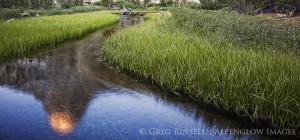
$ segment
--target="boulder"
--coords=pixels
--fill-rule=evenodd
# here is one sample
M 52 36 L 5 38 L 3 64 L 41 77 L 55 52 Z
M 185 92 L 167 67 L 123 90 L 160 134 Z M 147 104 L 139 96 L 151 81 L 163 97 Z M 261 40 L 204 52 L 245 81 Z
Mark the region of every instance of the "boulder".
M 275 15 L 279 18 L 287 18 L 287 14 L 277 14 Z
M 23 17 L 29 16 L 29 13 L 25 12 L 24 13 L 20 13 L 20 16 Z
M 255 10 L 254 9 L 253 14 L 260 14 L 262 12 L 262 8 L 259 8 Z
M 11 18 L 13 19 L 6 20 L 6 22 L 14 22 L 15 20 L 15 18 Z

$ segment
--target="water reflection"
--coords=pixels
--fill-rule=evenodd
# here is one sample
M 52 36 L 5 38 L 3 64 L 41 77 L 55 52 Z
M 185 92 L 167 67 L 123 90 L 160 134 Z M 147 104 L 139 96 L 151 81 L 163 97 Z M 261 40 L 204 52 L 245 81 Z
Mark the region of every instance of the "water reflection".
M 0 85 L 0 120 L 0 135 L 8 137 L 8 139 L 23 139 L 34 137 L 40 139 L 54 139 L 58 138 L 75 139 L 108 139 L 112 138 L 117 139 L 142 139 L 165 138 L 198 139 L 207 139 L 207 135 L 203 136 L 151 135 L 141 135 L 138 129 L 145 128 L 200 128 L 212 130 L 227 128 L 235 129 L 246 127 L 244 125 L 216 113 L 203 109 L 203 107 L 184 98 L 165 93 L 156 87 L 151 85 L 143 84 L 115 69 L 109 68 L 99 55 L 99 50 L 105 36 L 108 36 L 124 27 L 128 25 L 135 24 L 142 21 L 138 19 L 124 19 L 119 26 L 104 32 L 96 32 L 81 40 L 64 44 L 57 49 L 47 51 L 37 55 L 33 58 L 29 58 L 17 60 L 5 63 L 0 66 L 0 84 L 12 86 L 15 88 L 4 88 Z M 30 115 L 18 118 L 20 112 L 25 112 L 33 114 L 37 109 L 36 105 L 29 106 L 37 101 L 28 100 L 23 100 L 23 96 L 11 94 L 14 89 L 21 89 L 18 93 L 34 97 L 39 102 L 41 102 L 48 119 L 48 123 L 51 128 L 58 136 L 48 132 L 46 128 L 42 125 L 43 114 Z M 229 139 L 240 137 L 247 139 L 258 138 L 266 138 L 259 136 L 233 136 L 229 135 L 219 136 L 213 136 L 220 139 L 224 138 Z M 15 104 L 21 104 L 29 107 L 14 109 L 9 108 Z M 29 129 L 26 124 L 26 120 L 31 120 Z M 19 121 L 19 123 L 14 123 L 14 121 Z M 35 106 L 32 110 L 29 108 Z M 17 128 L 25 128 L 20 130 Z
M 68 112 L 56 112 L 51 114 L 50 113 L 49 118 L 51 127 L 57 132 L 65 134 L 71 132 L 73 130 L 74 126 L 74 120 L 72 120 L 71 114 Z
M 73 47 L 68 49 L 69 55 L 63 55 L 63 53 L 67 51 L 54 52 L 58 55 L 51 55 L 52 52 L 47 53 L 46 57 L 36 58 L 28 60 L 19 60 L 2 66 L 0 73 L 1 77 L 0 81 L 2 84 L 15 86 L 31 93 L 39 100 L 43 102 L 45 110 L 48 112 L 49 122 L 52 128 L 59 133 L 66 133 L 71 132 L 76 123 L 79 121 L 87 106 L 92 96 L 93 91 L 100 88 L 105 88 L 104 84 L 101 81 L 94 78 L 92 73 L 89 73 L 88 69 L 85 65 L 79 64 L 79 62 L 72 53 L 78 51 L 78 48 Z
M 64 44 L 56 50 L 51 50 L 40 54 L 34 58 L 25 58 L 1 65 L 0 74 L 0 83 L 3 85 L 9 85 L 18 87 L 33 94 L 39 100 L 43 102 L 45 109 L 48 113 L 49 122 L 51 127 L 57 132 L 61 134 L 65 134 L 72 131 L 86 110 L 87 106 L 93 95 L 93 91 L 106 88 L 104 79 L 111 78 L 106 76 L 113 76 L 114 73 L 110 74 L 109 70 L 105 65 L 101 65 L 95 60 L 99 52 L 99 48 L 105 36 L 111 35 L 114 32 L 129 25 L 137 24 L 140 20 L 134 19 L 130 20 L 128 19 L 121 22 L 120 25 L 112 29 L 101 32 L 97 32 L 82 40 Z

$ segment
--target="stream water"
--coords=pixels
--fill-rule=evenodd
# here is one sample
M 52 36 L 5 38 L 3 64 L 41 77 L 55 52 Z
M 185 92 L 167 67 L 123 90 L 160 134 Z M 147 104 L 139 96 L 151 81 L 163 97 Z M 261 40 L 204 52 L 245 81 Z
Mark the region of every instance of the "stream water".
M 87 36 L 79 40 L 68 42 L 60 45 L 55 49 L 47 50 L 37 54 L 32 57 L 13 60 L 0 65 L 0 139 L 90 139 L 88 140 L 97 139 L 273 139 L 269 137 L 260 135 L 255 129 L 244 129 L 249 127 L 227 117 L 206 109 L 203 106 L 183 97 L 172 95 L 155 86 L 143 83 L 138 80 L 127 75 L 118 70 L 107 65 L 103 60 L 100 52 L 102 43 L 106 37 L 123 28 L 132 25 L 143 22 L 143 18 L 133 18 L 131 19 L 122 19 L 119 25 L 111 29 L 104 31 L 98 31 Z M 237 130 L 243 134 L 231 133 L 232 130 Z

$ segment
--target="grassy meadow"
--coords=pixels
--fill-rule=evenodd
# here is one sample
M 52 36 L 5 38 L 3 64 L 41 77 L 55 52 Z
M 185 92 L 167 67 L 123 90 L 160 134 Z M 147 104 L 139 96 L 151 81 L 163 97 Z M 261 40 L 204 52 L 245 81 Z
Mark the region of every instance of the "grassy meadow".
M 184 28 L 180 28 L 174 19 L 169 19 L 161 18 L 159 14 L 146 14 L 147 18 L 152 19 L 140 25 L 122 30 L 114 35 L 106 41 L 104 49 L 104 56 L 107 61 L 116 65 L 121 69 L 127 69 L 147 79 L 149 78 L 174 92 L 183 91 L 195 99 L 201 101 L 212 104 L 218 108 L 223 108 L 234 114 L 250 118 L 254 121 L 264 121 L 275 127 L 284 128 L 299 128 L 300 124 L 300 56 L 278 51 L 262 51 L 255 49 L 249 49 L 246 45 L 253 45 L 256 41 L 243 44 L 242 41 L 236 43 L 230 42 L 230 38 L 224 41 L 224 37 L 218 33 L 206 33 L 214 36 L 204 35 L 205 30 L 212 30 L 208 23 L 203 23 L 201 31 L 189 29 L 183 32 Z M 206 14 L 207 22 L 211 22 Z M 275 45 L 274 50 L 278 49 Z M 294 42 L 298 43 L 299 39 Z M 274 49 L 269 46 L 266 47 Z
M 76 6 L 65 9 L 60 7 L 61 8 L 43 9 L 44 8 L 38 9 L 32 9 L 14 8 L 0 8 L 0 19 L 7 20 L 14 18 L 22 18 L 21 14 L 19 13 L 28 13 L 30 17 L 31 15 L 33 18 L 37 14 L 40 16 L 60 15 L 65 14 L 70 14 L 87 12 L 98 11 L 102 10 L 106 10 L 107 8 L 100 6 Z
M 289 22 L 285 22 L 281 19 L 277 18 L 269 18 L 258 16 L 251 16 L 247 15 L 239 14 L 235 12 L 231 12 L 219 10 L 195 10 L 184 8 L 173 8 L 171 10 L 173 14 L 171 18 L 168 20 L 169 24 L 183 30 L 195 33 L 201 36 L 210 36 L 211 41 L 214 42 L 215 38 L 214 36 L 218 36 L 223 40 L 224 44 L 229 43 L 233 43 L 237 46 L 253 49 L 272 51 L 278 51 L 293 54 L 300 55 L 300 24 L 293 24 Z M 174 27 L 170 28 L 173 29 Z
M 18 19 L 12 22 L 6 22 L 0 21 L 0 58 L 3 59 L 10 57 L 18 56 L 22 54 L 29 53 L 42 47 L 53 46 L 62 41 L 74 38 L 80 37 L 92 31 L 112 25 L 119 21 L 119 16 L 111 14 L 109 11 L 99 11 L 101 12 L 82 13 L 78 14 L 66 15 L 48 16 L 27 18 L 22 19 Z

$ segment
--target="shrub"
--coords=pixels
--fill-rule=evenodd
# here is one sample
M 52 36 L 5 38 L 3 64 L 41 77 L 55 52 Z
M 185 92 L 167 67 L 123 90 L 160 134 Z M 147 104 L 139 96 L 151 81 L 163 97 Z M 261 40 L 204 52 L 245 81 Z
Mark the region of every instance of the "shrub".
M 272 4 L 279 5 L 288 4 L 296 6 L 296 7 L 300 5 L 300 1 L 298 0 L 228 0 L 226 1 L 219 1 L 223 3 L 223 4 L 227 4 L 228 7 L 230 7 L 236 11 L 241 12 L 252 12 L 254 8 L 263 7 L 267 4 Z
M 29 13 L 29 16 L 37 16 L 38 12 L 39 11 L 31 10 L 27 13 Z
M 48 10 L 46 11 L 47 15 L 56 15 L 69 14 L 73 14 L 74 13 L 72 9 L 63 9 L 59 10 L 55 9 L 50 9 L 52 10 Z
M 227 5 L 225 5 L 217 1 L 212 1 L 208 0 L 208 1 L 201 2 L 201 9 L 210 10 L 217 10 L 221 9 Z
M 91 6 L 78 6 L 72 7 L 68 9 L 63 9 L 57 8 L 49 10 L 45 10 L 41 12 L 39 12 L 40 14 L 53 15 L 69 14 L 77 13 L 86 12 L 97 11 L 106 9 L 106 8 L 99 6 L 95 6 L 89 5 Z
M 131 2 L 125 2 L 123 5 L 124 7 L 129 8 L 134 8 L 136 6 Z
M 110 0 L 101 0 L 101 6 L 108 7 L 110 3 Z
M 191 2 L 189 2 L 183 6 L 193 9 L 201 9 L 202 7 L 203 6 L 199 3 Z
M 154 3 L 148 3 L 147 2 L 146 7 L 150 7 L 154 6 Z
M 173 5 L 174 1 L 173 3 L 173 0 L 167 0 L 166 3 L 166 5 L 170 6 Z
M 160 8 L 164 8 L 162 6 L 158 6 L 154 5 L 154 6 L 148 8 L 148 10 L 152 11 L 153 10 L 154 11 L 158 11 L 162 9 Z
M 103 6 L 102 5 L 101 1 L 97 1 L 99 2 L 94 2 L 93 5 L 99 6 Z
M 61 3 L 61 8 L 67 9 L 71 7 L 71 5 L 69 3 L 65 2 L 63 3 Z
M 117 7 L 121 7 L 126 3 L 123 1 L 117 1 L 113 4 Z
M 75 13 L 84 12 L 85 12 L 85 7 L 81 6 L 76 6 L 74 7 L 69 8 Z
M 87 6 L 84 8 L 86 12 L 94 11 L 105 10 L 108 8 L 101 6 Z
M 13 18 L 15 18 L 20 17 L 20 13 L 23 11 L 20 9 L 13 9 L 5 8 L 1 8 L 0 11 L 0 18 L 6 20 Z
M 168 8 L 164 7 L 160 8 L 160 11 L 168 11 Z

